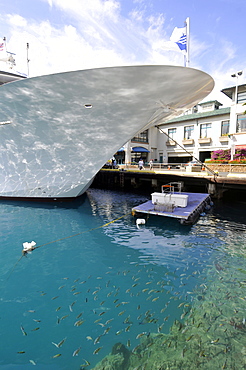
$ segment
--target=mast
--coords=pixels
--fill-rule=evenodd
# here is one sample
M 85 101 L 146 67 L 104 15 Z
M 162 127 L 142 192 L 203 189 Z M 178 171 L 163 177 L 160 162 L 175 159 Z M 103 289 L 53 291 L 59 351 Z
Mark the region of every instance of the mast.
M 187 43 L 186 46 L 185 65 L 187 67 L 189 67 L 190 61 L 190 19 L 188 16 L 185 22 L 186 30 Z
M 29 54 L 29 43 L 26 44 L 27 58 L 27 75 L 29 78 L 29 61 L 30 63 Z

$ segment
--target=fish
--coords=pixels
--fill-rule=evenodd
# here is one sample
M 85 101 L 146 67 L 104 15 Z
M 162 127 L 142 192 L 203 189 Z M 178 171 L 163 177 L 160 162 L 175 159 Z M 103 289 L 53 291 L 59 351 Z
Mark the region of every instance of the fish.
M 75 322 L 74 325 L 74 326 L 78 327 L 82 325 L 85 321 L 86 320 L 79 320 Z
M 109 334 L 108 333 L 111 328 L 112 327 L 109 327 L 105 329 L 103 335 Z
M 67 338 L 66 336 L 64 339 L 62 339 L 57 345 L 59 349 L 62 345 L 63 345 Z
M 115 319 L 113 318 L 111 319 L 110 319 L 105 322 L 105 325 L 107 325 L 112 321 Z
M 77 292 L 73 293 L 73 295 L 77 295 L 83 293 L 81 292 Z
M 142 337 L 142 336 L 147 334 L 147 332 L 143 332 L 139 334 L 136 336 L 136 339 L 138 339 Z
M 140 344 L 138 345 L 137 346 L 133 348 L 132 353 L 136 353 L 136 352 L 140 346 Z
M 211 344 L 214 344 L 218 342 L 219 340 L 219 338 L 215 339 L 217 340 L 213 340 L 212 339 Z
M 65 287 L 65 285 L 61 285 L 58 289 L 59 290 Z
M 130 339 L 128 339 L 127 342 L 127 347 L 130 347 L 131 345 Z
M 74 356 L 78 356 L 79 353 L 81 349 L 81 347 L 80 347 L 74 351 L 72 355 L 74 358 Z
M 59 353 L 51 357 L 53 358 L 57 358 L 61 356 L 61 354 Z
M 157 298 L 152 299 L 152 302 L 154 302 L 158 300 L 159 298 L 160 297 L 155 297 Z
M 31 360 L 28 361 L 33 365 L 36 365 L 35 361 Z
M 17 351 L 18 354 L 24 354 L 26 352 L 24 351 Z
M 50 299 L 53 300 L 54 300 L 58 298 L 60 296 L 55 296 Z
M 93 354 L 98 354 L 99 352 L 103 347 L 98 347 L 98 348 L 94 350 Z
M 190 335 L 186 340 L 186 342 L 190 341 L 192 339 L 193 335 Z
M 100 342 L 101 336 L 102 335 L 98 336 L 94 341 L 94 344 L 96 344 Z
M 26 331 L 25 331 L 23 326 L 21 324 L 20 328 L 22 332 L 23 335 L 26 336 L 27 336 L 27 335 Z
M 38 323 L 42 321 L 39 319 L 33 319 L 33 321 L 38 322 Z
M 120 316 L 125 313 L 125 310 L 124 310 L 120 312 L 119 312 L 118 316 Z
M 84 367 L 90 366 L 90 362 L 84 359 L 83 359 L 85 362 L 85 364 L 81 365 L 81 369 L 86 368 Z
M 62 308 L 61 307 L 62 306 L 57 307 L 56 311 L 58 311 Z
M 120 330 L 116 332 L 116 336 L 117 335 L 121 334 L 122 330 Z
M 86 336 L 86 339 L 89 340 L 93 340 L 91 336 Z
M 37 327 L 31 330 L 32 331 L 36 331 L 40 329 L 40 327 Z
M 83 312 L 79 313 L 76 317 L 78 319 L 82 316 Z
M 63 316 L 59 319 L 62 320 L 63 320 L 69 316 L 68 314 Z

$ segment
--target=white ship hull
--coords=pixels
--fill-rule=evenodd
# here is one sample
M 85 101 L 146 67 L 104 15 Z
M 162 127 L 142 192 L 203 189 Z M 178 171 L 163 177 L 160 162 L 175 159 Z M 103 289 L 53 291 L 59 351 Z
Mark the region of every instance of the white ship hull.
M 212 90 L 214 83 L 210 76 L 200 71 L 188 68 L 168 66 L 131 66 L 75 71 L 25 79 L 5 84 L 0 86 L 0 197 L 33 198 L 70 198 L 79 196 L 88 188 L 96 174 L 104 164 L 118 149 L 138 132 L 180 113 L 199 102 Z

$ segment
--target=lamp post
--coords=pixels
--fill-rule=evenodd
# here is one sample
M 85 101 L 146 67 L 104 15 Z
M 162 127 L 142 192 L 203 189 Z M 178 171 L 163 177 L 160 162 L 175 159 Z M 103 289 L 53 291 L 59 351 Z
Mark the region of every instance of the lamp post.
M 236 105 L 237 103 L 238 87 L 238 77 L 242 75 L 243 73 L 243 71 L 238 71 L 240 72 L 237 72 L 231 75 L 231 77 L 236 78 L 235 94 L 235 98 L 234 100 Z
M 234 108 L 233 106 L 234 112 L 234 117 L 233 117 L 235 125 L 235 133 L 237 130 L 237 112 L 238 94 L 238 79 L 243 73 L 243 71 L 239 71 L 237 72 L 232 74 L 231 76 L 232 78 L 236 78 L 235 92 L 234 101 Z M 228 135 L 229 139 L 231 139 L 231 148 L 230 146 L 231 154 L 231 159 L 232 161 L 235 153 L 235 137 L 232 135 Z

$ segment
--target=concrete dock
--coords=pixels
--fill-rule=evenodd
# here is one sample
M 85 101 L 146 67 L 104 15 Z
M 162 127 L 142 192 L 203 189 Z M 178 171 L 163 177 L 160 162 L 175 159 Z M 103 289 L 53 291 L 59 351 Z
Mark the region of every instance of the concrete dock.
M 172 182 L 183 182 L 183 191 L 191 192 L 208 193 L 210 194 L 212 198 L 219 199 L 223 198 L 227 194 L 241 194 L 245 197 L 246 183 L 246 174 L 238 173 L 224 173 L 217 176 L 209 174 L 205 171 L 199 172 L 185 172 L 177 170 L 140 170 L 132 168 L 134 169 L 101 169 L 96 176 L 92 186 L 109 189 L 120 189 L 128 191 L 138 190 L 151 193 L 156 190 L 159 191 L 160 187 L 164 184 Z

